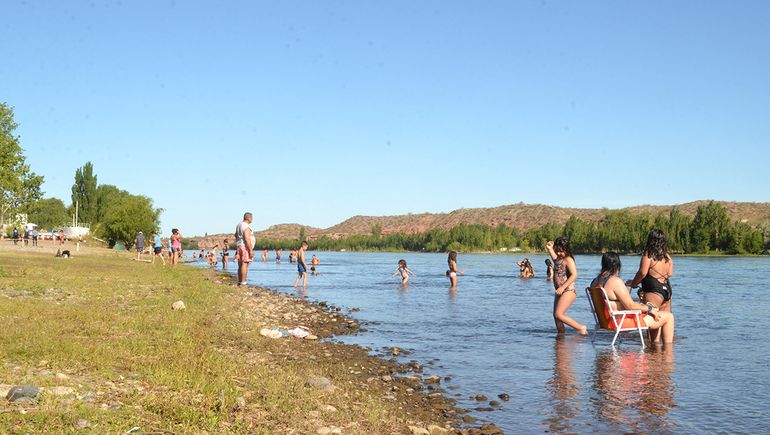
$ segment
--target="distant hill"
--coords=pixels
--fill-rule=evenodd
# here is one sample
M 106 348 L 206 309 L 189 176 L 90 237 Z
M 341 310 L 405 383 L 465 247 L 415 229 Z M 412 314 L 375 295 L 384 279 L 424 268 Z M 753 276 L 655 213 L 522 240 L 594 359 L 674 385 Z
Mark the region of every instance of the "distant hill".
M 408 234 L 422 232 L 437 228 L 448 229 L 461 224 L 478 224 L 490 226 L 504 225 L 522 230 L 539 227 L 549 223 L 563 224 L 573 215 L 584 220 L 599 221 L 610 209 L 565 208 L 547 205 L 519 203 L 491 208 L 474 208 L 460 209 L 447 213 L 429 213 L 387 216 L 355 216 L 331 227 L 324 229 L 305 226 L 305 235 L 311 239 L 324 235 L 337 238 L 353 235 L 371 234 L 373 226 L 378 225 L 382 228 L 382 234 L 402 232 Z M 770 224 L 770 203 L 732 202 L 716 201 L 726 208 L 731 218 L 755 225 L 763 223 Z M 272 226 L 266 230 L 255 233 L 256 237 L 262 239 L 287 239 L 298 238 L 302 224 L 282 224 Z M 633 214 L 669 212 L 674 205 L 640 205 L 621 209 Z M 681 212 L 694 217 L 697 207 L 710 201 L 702 200 L 676 205 Z M 213 235 L 206 238 L 198 238 L 206 243 L 205 247 L 215 240 L 221 240 L 225 235 Z

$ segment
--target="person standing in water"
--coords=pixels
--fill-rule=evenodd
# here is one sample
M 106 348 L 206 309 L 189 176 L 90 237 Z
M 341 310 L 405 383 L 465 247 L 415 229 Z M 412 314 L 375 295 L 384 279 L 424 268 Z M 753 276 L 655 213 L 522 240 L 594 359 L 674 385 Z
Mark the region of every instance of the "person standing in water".
M 546 259 L 545 262 L 547 268 L 546 279 L 550 281 L 551 280 L 553 280 L 554 274 L 554 268 L 553 263 L 550 259 Z
M 448 254 L 448 269 L 446 273 L 450 280 L 450 288 L 452 289 L 456 288 L 457 282 L 457 275 L 465 275 L 462 271 L 458 269 L 457 264 L 457 251 L 450 251 Z
M 280 249 L 275 249 L 275 261 L 276 263 L 280 263 L 281 261 L 281 257 L 282 253 Z
M 574 283 L 578 275 L 574 258 L 572 254 L 568 239 L 564 237 L 560 237 L 553 241 L 548 241 L 546 245 L 547 250 L 554 262 L 554 281 L 555 293 L 553 305 L 553 315 L 557 330 L 560 333 L 565 332 L 565 324 L 574 328 L 582 335 L 587 334 L 587 327 L 579 323 L 565 313 L 573 303 L 577 296 Z
M 238 224 L 235 231 L 236 249 L 236 256 L 238 260 L 238 270 L 237 277 L 239 286 L 247 284 L 247 277 L 249 264 L 253 261 L 252 231 L 249 225 L 253 222 L 253 214 L 248 212 L 243 215 L 243 221 Z
M 303 241 L 297 253 L 297 263 L 298 275 L 294 284 L 294 288 L 298 286 L 300 279 L 302 279 L 303 287 L 307 287 L 307 272 L 308 268 L 305 259 L 305 252 L 308 247 L 308 243 L 305 241 Z
M 261 257 L 263 262 L 267 262 L 268 260 L 268 251 L 267 249 L 263 249 Z
M 177 228 L 172 229 L 172 234 L 169 241 L 171 246 L 171 265 L 174 266 L 178 263 L 178 259 L 180 255 L 181 247 L 181 234 Z
M 398 261 L 398 266 L 397 270 L 392 273 L 392 276 L 400 275 L 402 280 L 402 285 L 408 285 L 409 275 L 415 276 L 414 272 L 409 269 L 405 260 L 402 259 Z
M 224 238 L 223 242 L 223 246 L 221 255 L 222 259 L 223 269 L 225 272 L 228 268 L 229 258 L 229 240 Z

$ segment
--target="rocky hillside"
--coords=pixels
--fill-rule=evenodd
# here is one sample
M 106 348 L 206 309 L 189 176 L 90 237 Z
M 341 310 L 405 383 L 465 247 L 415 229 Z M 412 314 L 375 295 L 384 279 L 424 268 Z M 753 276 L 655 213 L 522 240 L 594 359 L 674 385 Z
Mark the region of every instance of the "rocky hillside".
M 400 232 L 407 233 L 422 232 L 438 228 L 448 229 L 461 224 L 479 224 L 491 226 L 502 224 L 522 230 L 541 226 L 548 223 L 564 224 L 572 214 L 584 220 L 600 220 L 609 209 L 562 208 L 548 205 L 520 203 L 491 208 L 476 208 L 460 209 L 447 213 L 430 213 L 389 216 L 354 216 L 334 226 L 324 229 L 305 226 L 305 233 L 310 239 L 325 235 L 332 237 L 343 237 L 351 235 L 370 234 L 374 225 L 380 225 L 383 234 Z M 770 203 L 720 202 L 734 220 L 738 220 L 754 225 L 762 223 L 770 224 Z M 257 238 L 272 239 L 289 239 L 298 237 L 302 226 L 298 224 L 280 224 L 256 233 Z M 634 214 L 649 212 L 653 214 L 669 212 L 673 206 L 643 205 L 622 209 Z M 696 201 L 675 206 L 686 215 L 694 216 L 698 207 L 709 201 Z M 214 240 L 220 240 L 225 236 L 215 235 L 207 237 L 204 243 Z

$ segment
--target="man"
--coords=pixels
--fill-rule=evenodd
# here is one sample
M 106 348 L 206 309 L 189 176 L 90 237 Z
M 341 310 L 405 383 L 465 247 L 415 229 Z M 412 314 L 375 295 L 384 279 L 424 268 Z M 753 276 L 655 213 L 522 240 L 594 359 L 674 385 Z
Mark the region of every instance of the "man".
M 14 243 L 14 245 L 18 245 L 20 234 L 17 228 L 15 226 L 13 229 L 12 236 Z
M 238 286 L 247 284 L 248 265 L 253 261 L 253 252 L 252 231 L 249 225 L 253 222 L 253 217 L 252 213 L 248 212 L 243 215 L 243 221 L 238 224 L 235 231 L 236 247 L 236 254 L 238 261 Z
M 31 234 L 32 236 L 32 243 L 34 247 L 38 246 L 38 240 L 40 232 L 36 229 L 33 229 Z
M 27 226 L 24 231 L 24 247 L 28 247 L 29 245 L 30 236 L 31 232 L 29 228 Z
M 165 267 L 165 263 L 166 264 L 164 256 L 162 254 L 163 247 L 160 235 L 155 232 L 152 234 L 153 240 L 152 261 L 153 265 L 156 257 L 160 257 Z
M 297 263 L 298 275 L 296 281 L 295 279 L 294 287 L 297 287 L 301 278 L 303 281 L 303 287 L 307 287 L 307 272 L 308 268 L 305 259 L 305 252 L 308 247 L 308 243 L 305 241 L 303 241 L 299 250 L 297 254 Z
M 143 251 L 144 251 L 145 237 L 142 231 L 139 231 L 136 237 L 135 242 L 136 249 L 137 253 L 137 257 L 136 260 L 138 261 L 142 261 Z

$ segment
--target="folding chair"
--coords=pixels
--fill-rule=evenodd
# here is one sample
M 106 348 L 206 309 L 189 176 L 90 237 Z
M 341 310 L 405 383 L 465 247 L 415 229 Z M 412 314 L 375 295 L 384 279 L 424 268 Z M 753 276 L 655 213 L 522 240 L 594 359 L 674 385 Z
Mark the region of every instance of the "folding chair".
M 641 310 L 613 310 L 612 305 L 603 287 L 589 287 L 585 289 L 596 324 L 595 328 L 592 335 L 592 343 L 597 332 L 601 329 L 615 333 L 611 344 L 613 347 L 621 331 L 622 332 L 638 331 L 642 347 L 645 347 L 644 338 L 641 331 L 649 329 L 641 320 Z

